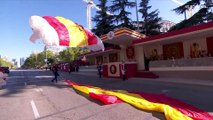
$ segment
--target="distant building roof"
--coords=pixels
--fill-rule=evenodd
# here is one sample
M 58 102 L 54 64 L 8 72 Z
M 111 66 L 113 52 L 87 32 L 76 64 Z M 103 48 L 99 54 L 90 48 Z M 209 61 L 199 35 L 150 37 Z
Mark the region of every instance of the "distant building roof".
M 160 20 L 161 25 L 160 32 L 164 32 L 163 33 L 167 32 L 170 28 L 176 24 L 176 23 L 166 20 L 162 20 L 161 22 Z
M 172 22 L 168 20 L 162 20 L 160 21 L 161 25 L 160 32 L 164 32 L 163 33 L 168 31 L 171 27 L 175 25 L 177 23 Z M 143 21 L 139 21 L 139 29 L 141 30 L 142 27 L 144 23 Z M 133 22 L 133 26 L 137 28 L 138 24 L 137 21 L 133 21 L 132 24 Z
M 47 46 L 47 50 L 54 52 L 54 53 L 58 53 L 62 51 L 66 48 L 68 47 L 58 46 Z M 45 51 L 45 48 L 44 49 Z

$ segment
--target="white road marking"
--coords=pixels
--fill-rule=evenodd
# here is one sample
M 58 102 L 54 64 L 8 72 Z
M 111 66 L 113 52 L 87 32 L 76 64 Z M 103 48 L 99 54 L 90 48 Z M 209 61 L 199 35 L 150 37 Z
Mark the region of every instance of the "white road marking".
M 42 92 L 44 90 L 41 88 L 36 88 L 35 91 L 38 92 Z
M 34 90 L 37 92 L 39 92 L 39 89 L 37 88 Z
M 46 75 L 44 76 L 9 76 L 6 78 L 12 78 L 10 79 L 14 78 L 12 79 L 23 78 L 53 78 L 55 76 L 51 75 Z
M 32 107 L 35 118 L 36 119 L 40 117 L 39 113 L 33 100 L 30 101 L 32 102 L 30 102 Z
M 44 90 L 41 88 L 39 88 L 40 92 L 42 92 Z
M 34 78 L 53 78 L 55 76 L 51 75 L 47 76 L 48 75 L 44 76 L 34 76 Z
M 23 76 L 9 76 L 6 78 L 17 78 L 15 79 L 20 78 L 26 78 Z
M 163 93 L 166 93 L 170 91 L 170 90 L 165 89 L 160 91 Z

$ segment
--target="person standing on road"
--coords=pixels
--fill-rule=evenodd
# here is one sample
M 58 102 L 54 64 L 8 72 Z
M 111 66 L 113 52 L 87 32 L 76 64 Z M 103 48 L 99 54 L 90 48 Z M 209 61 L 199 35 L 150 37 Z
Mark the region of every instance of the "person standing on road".
M 99 78 L 102 78 L 102 66 L 100 62 L 97 66 L 98 74 L 99 74 Z
M 123 80 L 124 82 L 126 79 L 126 66 L 124 61 L 122 61 L 121 68 L 121 72 Z
M 78 63 L 75 63 L 74 68 L 75 68 L 75 72 L 79 72 L 79 67 Z
M 52 70 L 54 75 L 54 78 L 50 81 L 54 82 L 55 80 L 57 84 L 57 79 L 59 75 L 57 66 L 53 66 Z
M 76 64 L 76 71 L 79 72 L 79 64 Z
M 72 67 L 73 68 L 72 64 L 70 62 L 69 69 L 69 75 L 72 71 Z

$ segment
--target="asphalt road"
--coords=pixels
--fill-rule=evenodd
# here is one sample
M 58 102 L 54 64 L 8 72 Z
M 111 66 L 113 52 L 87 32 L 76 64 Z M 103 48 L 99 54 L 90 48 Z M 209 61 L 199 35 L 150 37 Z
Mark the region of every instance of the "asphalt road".
M 99 79 L 97 75 L 93 72 L 81 71 L 77 73 L 73 72 L 74 73 L 69 74 L 65 72 L 59 72 L 62 77 L 58 83 L 52 83 L 50 82 L 53 77 L 51 71 L 33 70 L 17 70 L 15 71 L 11 71 L 7 80 L 7 86 L 3 89 L 0 90 L 0 120 L 31 120 L 35 119 L 44 120 L 160 120 L 164 120 L 165 119 L 163 114 L 157 112 L 143 111 L 135 108 L 125 103 L 109 105 L 103 105 L 100 103 L 84 96 L 83 96 L 72 89 L 70 86 L 63 82 L 63 80 L 68 79 L 77 82 L 81 84 L 85 84 L 100 87 L 107 89 L 120 89 L 132 91 L 137 91 L 151 93 L 165 94 L 171 97 L 176 98 L 202 109 L 210 113 L 213 113 L 213 95 L 212 97 L 213 90 L 210 86 L 182 84 L 163 82 L 155 81 L 157 82 L 150 81 L 147 79 L 131 79 L 124 81 L 117 79 L 108 78 Z

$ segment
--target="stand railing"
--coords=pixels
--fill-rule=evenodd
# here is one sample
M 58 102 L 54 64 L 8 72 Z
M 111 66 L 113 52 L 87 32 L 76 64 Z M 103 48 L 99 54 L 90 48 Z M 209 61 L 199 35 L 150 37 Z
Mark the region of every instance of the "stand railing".
M 185 59 L 187 58 L 179 59 L 164 60 L 150 61 L 149 66 L 150 67 L 193 67 L 206 66 L 210 67 L 208 66 L 213 66 L 213 57 L 204 57 L 200 58 L 193 58 Z

